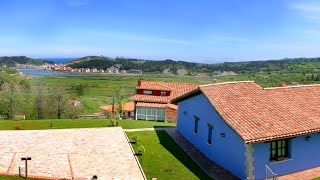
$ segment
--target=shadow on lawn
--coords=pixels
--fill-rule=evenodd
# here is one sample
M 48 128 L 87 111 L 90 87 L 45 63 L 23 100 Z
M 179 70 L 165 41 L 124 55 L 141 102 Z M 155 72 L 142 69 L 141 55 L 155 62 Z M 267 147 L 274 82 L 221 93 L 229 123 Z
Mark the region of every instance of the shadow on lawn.
M 160 141 L 160 144 L 166 149 L 178 160 L 194 174 L 201 179 L 213 179 L 205 173 L 191 158 L 188 154 L 186 154 L 180 146 L 164 131 L 156 131 L 158 137 Z M 163 126 L 161 126 L 155 126 L 155 128 L 161 127 Z

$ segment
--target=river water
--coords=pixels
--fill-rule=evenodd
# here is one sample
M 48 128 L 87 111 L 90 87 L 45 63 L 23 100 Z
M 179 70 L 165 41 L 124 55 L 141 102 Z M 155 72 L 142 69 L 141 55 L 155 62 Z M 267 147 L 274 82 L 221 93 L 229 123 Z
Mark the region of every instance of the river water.
M 17 69 L 17 71 L 18 71 L 24 74 L 24 75 L 28 75 L 34 77 L 54 76 L 99 76 L 99 74 L 87 73 L 74 73 L 66 72 L 56 71 L 41 69 Z

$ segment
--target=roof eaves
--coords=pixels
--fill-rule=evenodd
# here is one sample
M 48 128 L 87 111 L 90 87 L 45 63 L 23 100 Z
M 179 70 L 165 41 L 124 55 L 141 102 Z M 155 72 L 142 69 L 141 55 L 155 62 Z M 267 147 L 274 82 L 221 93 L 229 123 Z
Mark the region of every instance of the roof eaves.
M 315 129 L 307 131 L 302 131 L 294 133 L 281 135 L 276 136 L 272 137 L 268 137 L 256 139 L 252 139 L 246 140 L 245 141 L 246 144 L 250 143 L 254 143 L 267 142 L 281 139 L 293 137 L 309 134 L 316 133 L 316 132 L 320 132 L 320 129 L 318 128 L 316 129 Z
M 202 85 L 198 86 L 201 88 L 202 87 L 212 86 L 219 85 L 230 84 L 245 83 L 255 83 L 255 81 L 230 81 L 232 82 L 227 82 L 217 83 Z
M 177 103 L 183 100 L 196 94 L 200 93 L 200 89 L 199 87 L 189 92 L 175 98 L 170 100 L 170 103 Z
M 320 86 L 320 84 L 311 84 L 307 85 L 291 85 L 283 87 L 274 87 L 264 88 L 262 89 L 267 90 L 282 89 L 289 89 L 293 88 L 308 87 L 315 87 Z

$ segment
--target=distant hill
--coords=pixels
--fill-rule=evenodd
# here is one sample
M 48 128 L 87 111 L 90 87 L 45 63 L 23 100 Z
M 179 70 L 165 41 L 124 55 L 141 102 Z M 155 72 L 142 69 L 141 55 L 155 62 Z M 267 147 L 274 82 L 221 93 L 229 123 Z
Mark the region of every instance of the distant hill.
M 14 64 L 30 64 L 39 65 L 47 63 L 52 63 L 52 62 L 44 60 L 30 58 L 25 56 L 2 56 L 4 57 L 0 57 L 0 65 L 12 66 L 12 67 L 16 65 Z
M 160 61 L 149 60 L 130 58 L 116 57 L 118 58 L 112 58 L 101 56 L 88 56 L 82 58 L 76 59 L 68 63 L 67 66 L 74 68 L 91 68 L 106 69 L 112 66 L 116 65 L 120 65 L 120 70 L 124 70 L 135 69 L 142 70 L 143 72 L 154 73 L 163 73 L 165 69 L 169 69 L 170 73 L 176 74 L 182 70 L 180 69 L 185 69 L 191 72 L 200 72 L 198 71 L 207 72 L 212 71 L 206 67 L 210 65 L 203 64 L 187 62 L 183 61 L 174 61 L 169 59 Z
M 240 73 L 265 73 L 277 71 L 280 72 L 301 72 L 305 73 L 320 70 L 320 58 L 298 58 L 274 60 L 255 61 L 239 62 L 228 62 L 217 64 L 207 64 L 190 62 L 169 60 L 169 59 L 156 61 L 154 60 L 150 60 L 130 58 L 125 58 L 121 57 L 113 58 L 101 56 L 86 56 L 88 57 L 79 58 L 69 62 L 67 66 L 74 68 L 89 68 L 106 69 L 110 67 L 115 65 L 120 66 L 120 70 L 138 69 L 148 73 L 164 73 L 179 74 L 179 72 L 188 72 L 188 74 L 199 73 L 211 73 L 215 71 L 222 71 Z
M 64 64 L 69 62 L 77 58 L 40 58 L 41 60 L 48 61 L 52 62 L 56 64 Z

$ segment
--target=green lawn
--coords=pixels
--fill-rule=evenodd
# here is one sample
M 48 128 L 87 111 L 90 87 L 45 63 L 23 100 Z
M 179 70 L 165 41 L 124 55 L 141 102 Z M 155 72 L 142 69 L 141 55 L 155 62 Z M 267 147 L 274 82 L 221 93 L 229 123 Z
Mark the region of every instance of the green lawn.
M 55 129 L 78 128 L 82 128 L 103 127 L 107 127 L 110 125 L 110 121 L 107 119 L 88 119 L 80 120 L 64 119 L 58 120 L 59 119 L 50 120 L 46 120 L 48 119 L 44 120 L 17 120 L 19 121 L 11 120 L 0 120 L 0 130 L 14 130 L 18 127 L 23 130 L 49 129 Z M 164 127 L 169 126 L 174 126 L 177 124 L 173 123 L 160 122 L 133 120 L 119 120 L 119 126 L 123 127 L 124 129 L 141 128 L 142 128 Z M 51 123 L 52 121 L 53 123 L 53 127 L 50 127 Z
M 3 180 L 17 180 L 20 179 L 16 176 L 10 176 L 0 175 L 0 179 Z M 39 180 L 41 179 L 28 178 L 28 180 Z
M 148 179 L 155 177 L 159 179 L 159 180 L 164 179 L 211 179 L 182 149 L 181 149 L 165 131 L 148 131 L 144 132 L 128 132 L 127 134 L 131 142 L 134 135 L 138 135 L 139 139 L 137 144 L 132 144 L 135 151 L 141 143 L 145 148 L 145 152 L 143 155 L 139 155 L 138 158 L 146 175 Z

